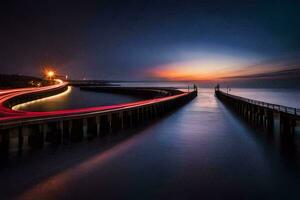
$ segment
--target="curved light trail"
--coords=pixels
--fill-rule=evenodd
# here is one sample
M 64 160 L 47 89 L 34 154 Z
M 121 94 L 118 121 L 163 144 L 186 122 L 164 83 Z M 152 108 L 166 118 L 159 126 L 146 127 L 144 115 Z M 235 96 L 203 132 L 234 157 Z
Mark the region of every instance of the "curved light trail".
M 25 115 L 28 114 L 24 111 L 19 111 L 8 108 L 3 104 L 12 98 L 27 94 L 39 93 L 49 91 L 56 89 L 62 88 L 68 85 L 66 84 L 69 84 L 58 79 L 56 79 L 56 84 L 48 86 L 43 87 L 39 87 L 23 88 L 13 89 L 5 90 L 1 91 L 0 96 L 0 121 L 2 121 L 2 119 L 7 117 L 10 116 L 14 116 Z
M 39 93 L 61 88 L 65 87 L 69 84 L 60 80 L 54 85 L 37 88 L 24 88 L 16 89 L 1 91 L 0 96 L 0 122 L 12 122 L 21 120 L 26 119 L 40 119 L 59 117 L 64 117 L 89 114 L 93 114 L 95 113 L 115 110 L 133 107 L 146 105 L 178 98 L 178 97 L 186 95 L 189 92 L 184 92 L 181 94 L 171 96 L 152 99 L 139 101 L 135 102 L 104 106 L 92 107 L 67 110 L 63 110 L 42 112 L 38 112 L 24 111 L 16 110 L 5 107 L 4 103 L 10 99 L 21 95 Z

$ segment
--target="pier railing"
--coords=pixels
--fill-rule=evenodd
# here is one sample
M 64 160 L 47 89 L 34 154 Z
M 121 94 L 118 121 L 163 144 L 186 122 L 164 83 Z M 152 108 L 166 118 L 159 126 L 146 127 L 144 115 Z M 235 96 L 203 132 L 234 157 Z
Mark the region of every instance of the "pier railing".
M 18 153 L 22 153 L 23 146 L 27 145 L 33 148 L 42 148 L 47 143 L 54 145 L 63 144 L 67 144 L 71 142 L 78 142 L 83 139 L 96 137 L 115 132 L 116 131 L 136 127 L 142 124 L 158 118 L 180 107 L 197 96 L 197 90 L 195 87 L 194 90 L 189 92 L 182 92 L 166 89 L 163 96 L 156 98 L 151 98 L 134 102 L 114 105 L 85 108 L 70 110 L 66 110 L 43 112 L 25 112 L 17 116 L 8 116 L 0 118 L 0 157 L 6 157 L 11 149 L 10 144 L 13 139 L 17 139 L 17 145 Z M 160 94 L 161 87 L 155 92 Z M 109 91 L 113 92 L 114 89 L 110 88 Z M 149 93 L 154 93 L 152 88 Z
M 297 108 L 286 106 L 275 104 L 265 102 L 257 100 L 247 98 L 238 96 L 223 92 L 224 91 L 218 91 L 224 95 L 228 96 L 235 99 L 249 103 L 260 106 L 280 112 L 284 112 L 288 114 L 294 115 L 298 117 L 300 117 L 300 109 L 298 108 Z
M 286 136 L 291 139 L 294 135 L 296 130 L 296 126 L 300 123 L 297 122 L 300 120 L 300 113 L 299 109 L 291 107 L 275 104 L 265 102 L 246 98 L 226 93 L 221 91 L 217 88 L 215 91 L 216 97 L 227 105 L 234 111 L 252 125 L 256 127 L 263 128 L 269 132 L 273 132 L 275 128 L 274 118 L 279 118 L 279 128 L 281 136 Z

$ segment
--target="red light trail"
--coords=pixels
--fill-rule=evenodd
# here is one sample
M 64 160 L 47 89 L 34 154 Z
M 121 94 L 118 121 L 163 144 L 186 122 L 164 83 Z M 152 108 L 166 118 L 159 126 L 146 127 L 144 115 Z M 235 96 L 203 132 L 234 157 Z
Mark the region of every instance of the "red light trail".
M 60 80 L 57 84 L 49 86 L 42 87 L 36 88 L 22 88 L 18 89 L 4 90 L 0 92 L 0 122 L 8 122 L 16 120 L 41 118 L 54 117 L 71 116 L 81 114 L 91 114 L 103 111 L 103 112 L 118 109 L 128 108 L 137 106 L 141 106 L 165 101 L 179 97 L 187 94 L 186 92 L 176 95 L 171 96 L 152 99 L 139 101 L 135 102 L 104 106 L 92 107 L 67 110 L 63 110 L 42 112 L 35 112 L 14 110 L 9 108 L 4 105 L 4 103 L 11 99 L 22 95 L 39 93 L 61 88 L 65 87 L 69 84 Z

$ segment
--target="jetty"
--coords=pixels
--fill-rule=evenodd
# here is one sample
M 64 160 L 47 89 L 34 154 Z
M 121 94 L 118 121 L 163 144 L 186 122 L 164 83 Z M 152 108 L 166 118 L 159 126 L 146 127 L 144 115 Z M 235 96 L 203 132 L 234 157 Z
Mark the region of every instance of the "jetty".
M 20 89 L 7 91 L 0 94 L 0 151 L 2 155 L 7 155 L 11 150 L 11 143 L 14 139 L 17 144 L 17 152 L 22 153 L 24 146 L 32 148 L 41 148 L 48 144 L 56 145 L 82 141 L 83 139 L 97 137 L 124 129 L 133 128 L 146 122 L 160 117 L 167 113 L 180 107 L 197 96 L 197 88 L 184 92 L 173 88 L 133 88 L 111 87 L 102 87 L 96 86 L 82 87 L 83 90 L 92 90 L 96 92 L 103 92 L 142 96 L 146 98 L 139 101 L 128 103 L 106 106 L 93 107 L 68 110 L 63 110 L 43 112 L 32 112 L 13 110 L 11 108 L 21 103 L 67 91 L 68 83 L 62 81 L 54 86 L 38 88 Z
M 215 94 L 217 98 L 234 111 L 240 116 L 248 122 L 253 125 L 259 127 L 267 129 L 269 132 L 273 132 L 274 128 L 274 119 L 279 117 L 280 128 L 280 132 L 282 136 L 288 137 L 292 137 L 295 133 L 295 129 L 298 124 L 299 126 L 300 116 L 300 109 L 295 108 L 281 105 L 274 104 L 256 100 L 246 98 L 230 94 L 222 91 L 217 86 L 215 89 Z

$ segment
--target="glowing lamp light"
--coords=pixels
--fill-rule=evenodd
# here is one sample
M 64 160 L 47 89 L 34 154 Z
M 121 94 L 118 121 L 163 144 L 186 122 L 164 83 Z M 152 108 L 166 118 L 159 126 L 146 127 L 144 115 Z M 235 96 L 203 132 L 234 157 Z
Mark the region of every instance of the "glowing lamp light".
M 49 77 L 50 81 L 55 74 L 54 71 L 49 71 L 45 74 Z
M 51 77 L 55 74 L 54 73 L 53 71 L 49 71 L 48 74 L 49 77 Z

